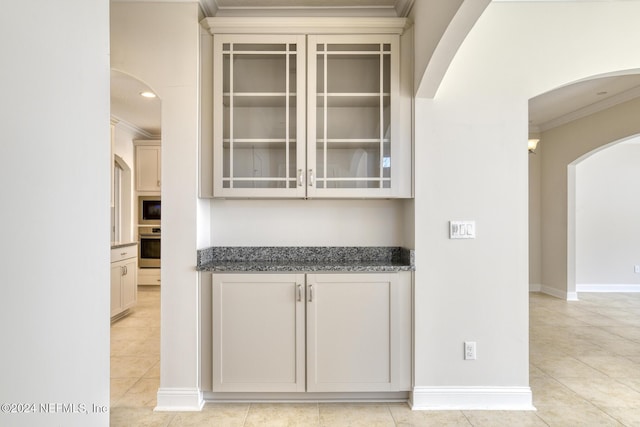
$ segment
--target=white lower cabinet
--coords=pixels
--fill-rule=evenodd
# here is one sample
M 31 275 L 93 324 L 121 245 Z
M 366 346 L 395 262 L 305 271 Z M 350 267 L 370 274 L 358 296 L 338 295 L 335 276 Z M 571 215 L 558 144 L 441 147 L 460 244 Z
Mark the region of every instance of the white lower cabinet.
M 213 274 L 213 392 L 384 392 L 409 390 L 411 385 L 411 273 L 283 274 Z
M 127 248 L 112 249 L 111 260 L 111 317 L 118 316 L 136 304 L 137 300 L 137 253 L 135 245 Z

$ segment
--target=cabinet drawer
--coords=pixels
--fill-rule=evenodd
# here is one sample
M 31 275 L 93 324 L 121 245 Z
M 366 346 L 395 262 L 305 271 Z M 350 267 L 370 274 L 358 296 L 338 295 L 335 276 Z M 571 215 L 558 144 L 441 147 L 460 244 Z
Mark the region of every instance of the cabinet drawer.
M 120 261 L 126 259 L 133 258 L 138 256 L 137 244 L 134 245 L 123 247 L 111 249 L 111 262 L 115 262 Z

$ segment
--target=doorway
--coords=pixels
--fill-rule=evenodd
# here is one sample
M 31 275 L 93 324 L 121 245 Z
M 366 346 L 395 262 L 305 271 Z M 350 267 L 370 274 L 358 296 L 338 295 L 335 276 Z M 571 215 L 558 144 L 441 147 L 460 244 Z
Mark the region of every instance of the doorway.
M 158 163 L 160 167 L 161 113 L 161 102 L 148 85 L 132 76 L 117 70 L 111 70 L 111 108 L 113 185 L 112 222 L 111 228 L 112 243 L 124 245 L 134 245 L 137 256 L 139 242 L 138 199 L 147 189 L 141 189 L 137 179 L 141 172 L 135 146 L 141 141 L 157 141 Z M 111 385 L 110 405 L 112 409 L 155 406 L 160 374 L 160 285 L 140 285 L 146 274 L 137 261 L 134 269 L 136 302 L 123 316 L 112 322 L 111 327 L 110 379 Z M 160 197 L 160 180 L 158 176 L 158 188 L 150 191 L 155 196 Z

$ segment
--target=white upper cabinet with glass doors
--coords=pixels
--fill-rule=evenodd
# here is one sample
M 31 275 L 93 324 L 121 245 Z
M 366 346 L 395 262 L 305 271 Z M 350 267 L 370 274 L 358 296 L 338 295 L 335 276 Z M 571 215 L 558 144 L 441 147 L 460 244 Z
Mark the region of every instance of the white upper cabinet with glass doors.
M 214 39 L 214 76 L 221 76 L 214 83 L 214 195 L 224 197 L 304 197 L 305 133 L 305 36 L 282 36 L 220 35 Z
M 308 36 L 308 71 L 308 101 L 307 158 L 308 196 L 349 197 L 394 197 L 394 171 L 391 161 L 394 157 L 392 148 L 397 144 L 394 132 L 394 115 L 397 111 L 398 80 L 398 36 Z
M 412 162 L 411 157 L 411 73 L 400 73 L 400 37 L 403 27 L 387 27 L 379 34 L 324 34 L 320 23 L 306 34 L 217 34 L 215 25 L 226 22 L 210 17 L 210 29 L 214 37 L 214 131 L 214 197 L 297 198 L 376 198 L 411 197 Z M 403 102 L 409 100 L 409 108 L 400 108 L 401 89 L 408 84 L 410 89 L 404 91 Z M 328 33 L 340 28 L 327 26 Z

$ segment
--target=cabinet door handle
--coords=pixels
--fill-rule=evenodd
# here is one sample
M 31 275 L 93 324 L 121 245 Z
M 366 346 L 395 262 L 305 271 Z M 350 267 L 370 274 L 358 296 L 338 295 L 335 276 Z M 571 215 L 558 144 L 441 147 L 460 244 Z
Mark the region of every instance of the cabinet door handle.
M 313 169 L 309 169 L 308 173 L 309 177 L 309 186 L 312 187 L 314 186 L 314 178 Z
M 309 285 L 308 287 L 309 291 L 309 297 L 308 302 L 313 302 L 313 285 Z
M 123 275 L 127 275 L 128 273 L 128 271 L 127 266 L 123 266 L 123 270 L 124 269 Z
M 304 174 L 303 169 L 298 169 L 298 186 L 300 186 L 300 187 L 304 185 Z
M 299 284 L 297 286 L 297 301 L 300 302 L 302 301 L 302 286 L 303 285 Z

